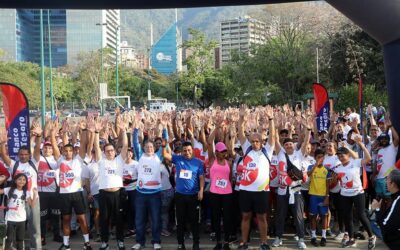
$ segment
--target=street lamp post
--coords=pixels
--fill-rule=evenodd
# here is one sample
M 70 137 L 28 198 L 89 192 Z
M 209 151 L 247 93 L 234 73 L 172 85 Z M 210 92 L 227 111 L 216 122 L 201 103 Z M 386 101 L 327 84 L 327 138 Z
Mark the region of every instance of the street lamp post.
M 101 60 L 101 83 L 104 83 L 104 79 L 103 62 L 103 26 L 105 26 L 108 24 L 106 23 L 96 23 L 96 26 L 100 26 L 101 28 Z M 102 100 L 100 100 L 100 109 L 102 117 L 104 115 L 104 111 L 103 104 Z
M 53 88 L 52 75 L 52 54 L 51 50 L 52 50 L 51 42 L 51 38 L 50 21 L 50 11 L 48 8 L 47 12 L 48 18 L 48 39 L 49 57 L 49 66 L 50 74 L 49 78 L 50 84 L 50 92 L 51 110 L 51 116 L 53 117 L 55 113 L 54 100 Z
M 120 26 L 117 26 L 116 29 L 116 96 L 119 96 L 119 74 L 118 61 L 119 57 L 118 59 L 119 51 L 119 42 L 118 37 Z
M 44 126 L 45 122 L 46 107 L 45 102 L 45 88 L 44 69 L 44 44 L 43 46 L 44 41 L 43 34 L 44 34 L 43 27 L 43 11 L 44 10 L 40 9 L 40 46 L 41 64 L 41 68 L 40 72 L 41 78 L 41 118 L 42 126 Z

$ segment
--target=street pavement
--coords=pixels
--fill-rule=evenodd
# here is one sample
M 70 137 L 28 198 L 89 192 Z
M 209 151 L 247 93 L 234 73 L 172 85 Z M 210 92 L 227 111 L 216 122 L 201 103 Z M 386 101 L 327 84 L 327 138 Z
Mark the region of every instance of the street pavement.
M 310 241 L 309 237 L 306 237 L 306 243 L 308 249 L 322 249 L 329 250 L 340 249 L 340 242 L 328 237 L 327 247 L 316 247 L 312 246 L 309 242 Z M 177 246 L 176 236 L 174 233 L 172 236 L 166 237 L 162 237 L 162 250 L 175 250 Z M 283 242 L 283 246 L 274 249 L 284 250 L 289 249 L 298 249 L 296 246 L 296 242 L 294 239 L 293 235 L 288 234 L 284 236 Z M 200 240 L 200 246 L 202 250 L 212 250 L 215 245 L 215 242 L 211 241 L 208 235 L 202 233 Z M 83 243 L 83 237 L 79 234 L 71 238 L 71 246 L 72 250 L 77 250 L 82 249 Z M 45 250 L 57 250 L 61 244 L 56 242 L 51 241 L 51 236 L 49 235 L 47 240 L 47 244 L 42 248 Z M 249 249 L 259 249 L 259 239 L 254 235 L 249 245 Z M 367 240 L 357 240 L 357 247 L 351 248 L 352 249 L 358 249 L 367 250 Z M 126 238 L 125 243 L 126 249 L 129 250 L 135 243 L 134 238 Z M 376 250 L 384 250 L 388 249 L 381 240 L 377 240 Z M 152 236 L 148 234 L 146 235 L 147 243 L 145 249 L 148 250 L 152 249 L 152 246 L 150 242 Z M 109 243 L 110 247 L 110 250 L 117 250 L 117 244 L 115 240 L 111 240 Z M 192 241 L 187 239 L 185 245 L 188 250 L 192 249 Z M 99 249 L 100 243 L 95 242 L 91 241 L 92 249 Z M 237 249 L 238 243 L 234 243 L 230 245 L 232 250 Z M 272 239 L 270 239 L 268 244 L 272 244 Z

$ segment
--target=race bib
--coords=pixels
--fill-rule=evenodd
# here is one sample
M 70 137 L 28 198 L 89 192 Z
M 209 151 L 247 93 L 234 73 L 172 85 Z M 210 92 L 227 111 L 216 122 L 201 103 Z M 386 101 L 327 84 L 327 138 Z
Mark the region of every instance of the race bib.
M 180 173 L 179 177 L 183 179 L 191 179 L 192 177 L 192 171 L 188 170 L 181 169 L 180 172 Z
M 107 172 L 108 175 L 115 175 L 115 170 L 113 169 L 108 169 Z
M 46 172 L 45 172 L 44 176 L 48 178 L 55 178 L 56 174 L 55 176 L 56 172 L 54 170 L 50 170 Z
M 216 182 L 216 187 L 222 188 L 226 188 L 228 183 L 228 181 L 224 179 L 217 179 Z
M 152 173 L 152 169 L 149 167 L 145 167 L 144 169 L 144 173 L 148 175 L 151 175 Z
M 257 168 L 257 164 L 255 162 L 251 162 L 247 165 L 246 170 L 250 170 L 251 171 L 256 169 Z
M 74 179 L 75 178 L 74 173 L 75 172 L 68 172 L 64 174 L 66 180 L 67 179 Z

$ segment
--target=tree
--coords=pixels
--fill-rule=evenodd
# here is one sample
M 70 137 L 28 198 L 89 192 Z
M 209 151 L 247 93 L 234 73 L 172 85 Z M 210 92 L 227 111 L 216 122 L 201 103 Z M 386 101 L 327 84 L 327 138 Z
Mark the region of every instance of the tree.
M 185 49 L 188 55 L 184 62 L 187 66 L 187 72 L 183 73 L 181 80 L 182 85 L 183 89 L 191 89 L 193 93 L 192 96 L 194 105 L 196 105 L 197 99 L 202 97 L 203 93 L 204 86 L 206 79 L 212 73 L 213 69 L 213 51 L 217 46 L 217 42 L 213 40 L 207 42 L 205 34 L 195 29 L 189 28 L 189 32 L 190 40 L 185 41 L 182 45 L 182 48 Z M 203 107 L 206 105 L 200 102 L 199 105 Z

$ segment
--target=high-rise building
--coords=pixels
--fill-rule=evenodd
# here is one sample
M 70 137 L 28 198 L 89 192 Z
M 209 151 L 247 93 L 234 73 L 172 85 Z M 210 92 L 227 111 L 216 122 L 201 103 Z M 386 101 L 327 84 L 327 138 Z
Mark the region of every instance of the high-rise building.
M 120 25 L 120 14 L 119 10 L 74 10 L 54 9 L 50 11 L 50 31 L 52 62 L 52 66 L 56 67 L 68 64 L 75 64 L 79 53 L 98 50 L 102 47 L 108 47 L 113 49 L 114 53 L 119 53 L 117 47 L 120 35 L 119 29 Z M 0 60 L 17 62 L 22 61 L 27 61 L 35 63 L 40 63 L 40 10 L 18 9 L 0 9 L 0 28 L 2 31 L 2 36 L 0 36 L 0 47 L 5 53 Z M 48 11 L 43 9 L 44 45 L 44 57 L 45 65 L 49 67 L 49 40 Z
M 181 40 L 181 35 L 178 28 L 175 22 L 161 37 L 151 48 L 150 54 L 151 62 L 150 60 L 151 67 L 155 69 L 159 72 L 163 74 L 171 74 L 182 71 L 182 49 L 180 48 Z
M 122 41 L 120 45 L 120 58 L 121 64 L 125 66 L 125 67 L 134 68 L 139 68 L 139 63 L 137 58 L 137 54 L 133 46 L 130 46 L 127 41 Z
M 109 10 L 66 10 L 67 18 L 67 35 L 66 33 L 67 41 L 67 60 L 68 64 L 75 64 L 79 53 L 97 50 L 101 48 L 111 48 L 114 53 L 118 51 L 117 45 L 120 41 L 119 37 L 120 37 L 120 10 L 107 9 Z
M 15 9 L 0 9 L 0 28 L 3 34 L 0 38 L 0 47 L 5 53 L 1 60 L 8 61 L 27 61 L 36 63 L 40 63 L 40 10 Z M 66 56 L 66 42 L 65 38 L 66 34 L 66 10 L 49 10 L 50 16 L 50 20 L 48 20 L 48 10 L 43 10 L 44 51 L 45 65 L 49 66 L 49 29 L 48 23 L 50 23 L 50 30 L 52 63 L 53 67 L 58 67 L 67 63 Z
M 222 21 L 221 24 L 220 36 L 221 54 L 221 64 L 223 65 L 231 60 L 231 56 L 233 52 L 248 54 L 248 56 L 251 52 L 251 47 L 255 45 L 262 44 L 266 43 L 267 33 L 267 27 L 266 23 L 257 20 L 246 16 L 242 18 L 241 17 L 231 20 Z

